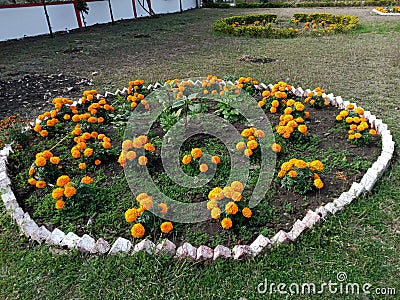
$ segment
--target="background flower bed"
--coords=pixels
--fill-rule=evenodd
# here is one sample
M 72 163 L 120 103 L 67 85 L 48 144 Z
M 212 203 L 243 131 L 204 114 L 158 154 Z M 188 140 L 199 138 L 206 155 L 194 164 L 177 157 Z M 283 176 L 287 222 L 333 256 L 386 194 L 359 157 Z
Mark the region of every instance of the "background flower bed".
M 222 243 L 230 246 L 237 243 L 246 244 L 252 242 L 253 237 L 258 233 L 270 236 L 281 229 L 289 230 L 297 218 L 302 218 L 308 209 L 314 209 L 338 196 L 349 188 L 353 181 L 358 181 L 378 155 L 379 148 L 375 146 L 358 148 L 348 144 L 345 126 L 336 126 L 337 109 L 332 107 L 317 109 L 306 104 L 311 117 L 307 124 L 309 131 L 309 141 L 298 144 L 285 143 L 283 138 L 277 140 L 283 146 L 277 162 L 277 168 L 288 158 L 299 158 L 309 160 L 320 159 L 326 167 L 322 175 L 325 186 L 321 191 L 311 191 L 304 195 L 297 194 L 280 187 L 280 183 L 276 175 L 271 188 L 263 200 L 253 211 L 253 215 L 249 222 L 237 224 L 229 231 L 223 230 L 216 220 L 193 225 L 174 224 L 174 230 L 167 236 L 174 242 L 178 244 L 183 241 L 190 242 L 196 245 L 203 244 L 214 246 Z M 117 236 L 130 237 L 130 225 L 124 220 L 124 213 L 135 201 L 127 185 L 123 170 L 116 162 L 119 146 L 122 141 L 122 135 L 129 105 L 123 97 L 117 97 L 110 101 L 117 110 L 112 112 L 114 119 L 110 119 L 110 125 L 96 131 L 105 132 L 111 137 L 114 148 L 100 166 L 88 164 L 86 170 L 78 170 L 67 174 L 72 178 L 88 175 L 96 181 L 90 192 L 79 206 L 72 205 L 68 198 L 65 201 L 67 207 L 60 211 L 55 210 L 53 198 L 47 189 L 26 188 L 26 180 L 27 172 L 36 153 L 54 147 L 56 141 L 64 138 L 65 132 L 50 139 L 46 137 L 39 142 L 35 138 L 27 148 L 11 155 L 10 166 L 17 197 L 24 199 L 21 203 L 22 208 L 32 214 L 39 224 L 44 224 L 50 229 L 57 227 L 66 232 L 72 231 L 78 234 L 88 233 L 96 238 L 101 237 L 112 240 Z M 219 170 L 211 183 L 203 188 L 189 189 L 176 186 L 163 171 L 158 148 L 164 132 L 159 123 L 155 123 L 148 139 L 156 146 L 155 158 L 150 158 L 150 167 L 153 179 L 159 186 L 163 193 L 181 201 L 190 202 L 204 201 L 209 191 L 216 186 L 224 186 L 226 179 L 229 175 L 229 169 Z M 211 154 L 220 155 L 228 152 L 223 145 L 218 146 L 218 139 L 201 135 L 188 139 L 181 150 L 182 156 L 193 148 L 198 147 Z M 146 236 L 151 236 L 153 240 L 157 240 L 161 233 L 156 221 L 150 228 L 147 221 Z M 55 147 L 53 151 L 55 155 L 64 153 L 68 155 L 73 144 L 71 138 L 69 142 Z M 257 167 L 251 171 L 249 186 L 255 185 L 258 176 Z M 269 114 L 272 124 L 279 123 L 279 114 Z M 239 131 L 245 128 L 245 124 L 237 120 L 235 125 Z M 25 156 L 28 148 L 32 156 Z M 338 141 L 332 149 L 332 140 Z M 222 155 L 222 160 L 226 162 L 226 157 Z M 261 94 L 256 95 L 260 101 Z

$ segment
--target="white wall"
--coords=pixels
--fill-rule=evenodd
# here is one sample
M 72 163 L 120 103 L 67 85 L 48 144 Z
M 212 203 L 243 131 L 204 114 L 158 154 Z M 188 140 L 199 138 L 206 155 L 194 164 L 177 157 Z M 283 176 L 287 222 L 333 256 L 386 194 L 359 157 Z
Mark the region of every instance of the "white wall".
M 35 36 L 49 33 L 48 27 L 43 6 L 40 5 L 36 6 L 6 7 L 0 7 L 0 41 L 19 38 L 26 36 Z M 48 5 L 46 6 L 49 16 L 51 25 L 53 32 L 61 31 L 78 28 L 78 23 L 73 3 L 64 3 L 66 4 Z M 93 1 L 87 2 L 89 9 L 89 13 L 84 15 L 87 26 L 102 23 L 112 22 L 109 10 L 108 1 L 104 0 L 101 1 Z M 111 2 L 114 20 L 126 19 L 130 19 L 134 18 L 132 0 L 112 0 Z M 180 11 L 179 0 L 152 0 L 152 9 L 157 14 L 171 13 Z M 196 7 L 196 0 L 182 0 L 182 4 L 183 10 L 191 9 Z M 150 15 L 138 4 L 139 0 L 135 0 L 136 5 L 137 17 L 145 17 Z M 145 0 L 145 8 L 148 9 L 147 4 Z
M 59 31 L 63 31 L 67 29 L 73 29 L 78 27 L 78 23 L 75 12 L 74 5 L 72 4 L 64 4 L 62 5 L 52 5 L 46 6 L 49 16 L 52 29 L 54 32 Z
M 21 38 L 25 36 L 32 36 L 44 34 L 49 33 L 49 31 L 46 19 L 44 12 L 44 8 L 41 6 L 32 6 L 34 7 L 14 8 L 4 9 L 0 9 L 0 26 L 1 30 L 0 35 L 0 41 L 10 39 Z

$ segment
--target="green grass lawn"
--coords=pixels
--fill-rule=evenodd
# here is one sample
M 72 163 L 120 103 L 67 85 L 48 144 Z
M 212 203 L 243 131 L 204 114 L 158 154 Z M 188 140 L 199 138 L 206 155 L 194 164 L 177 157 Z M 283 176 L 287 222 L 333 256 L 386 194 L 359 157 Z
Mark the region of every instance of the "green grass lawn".
M 92 71 L 100 72 L 93 78 L 95 87 L 100 90 L 122 88 L 129 80 L 140 78 L 150 81 L 200 76 L 214 74 L 220 77 L 226 75 L 251 76 L 268 84 L 284 79 L 295 86 L 314 88 L 319 86 L 346 99 L 354 98 L 357 103 L 375 114 L 388 125 L 397 144 L 400 140 L 399 110 L 400 60 L 400 19 L 368 15 L 372 8 L 346 8 L 342 9 L 318 9 L 318 11 L 359 15 L 362 25 L 358 32 L 350 34 L 299 38 L 284 40 L 269 40 L 219 35 L 212 32 L 212 21 L 225 16 L 258 12 L 276 12 L 288 15 L 304 9 L 288 10 L 261 9 L 257 10 L 195 10 L 181 14 L 162 16 L 154 20 L 148 19 L 121 22 L 114 26 L 100 26 L 50 38 L 45 37 L 0 43 L 0 79 L 11 78 L 27 73 L 55 74 L 60 73 L 91 77 Z M 326 291 L 320 299 L 397 299 L 400 292 L 399 278 L 400 268 L 399 234 L 400 166 L 397 148 L 392 165 L 374 188 L 372 193 L 357 200 L 289 246 L 282 246 L 254 259 L 249 258 L 238 262 L 220 260 L 214 263 L 184 262 L 165 257 L 152 257 L 143 255 L 104 257 L 86 255 L 73 251 L 65 252 L 34 244 L 20 234 L 17 226 L 5 212 L 4 205 L 0 203 L 0 299 L 240 299 L 315 299 L 313 295 L 258 294 L 257 287 L 266 280 L 270 283 L 313 283 L 320 289 L 321 283 L 339 282 L 336 277 L 339 272 L 347 273 L 347 283 L 371 284 L 370 295 L 348 295 Z M 278 59 L 273 63 L 259 64 L 239 61 L 243 55 Z M 376 288 L 396 288 L 396 296 L 376 295 Z M 62 51 L 78 46 L 84 48 L 81 54 L 67 54 Z M 139 33 L 146 37 L 134 37 Z

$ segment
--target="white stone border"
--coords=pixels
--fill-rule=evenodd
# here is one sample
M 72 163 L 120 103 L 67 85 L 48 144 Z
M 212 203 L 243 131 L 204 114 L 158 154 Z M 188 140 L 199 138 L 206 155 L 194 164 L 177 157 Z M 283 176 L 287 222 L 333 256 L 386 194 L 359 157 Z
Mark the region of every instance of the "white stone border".
M 383 16 L 400 16 L 400 13 L 384 13 L 380 11 L 379 11 L 374 8 L 372 11 L 373 13 Z
M 220 244 L 215 249 L 202 245 L 197 248 L 186 242 L 176 249 L 176 245 L 167 239 L 163 240 L 156 245 L 151 241 L 146 239 L 134 245 L 127 239 L 120 237 L 111 245 L 105 240 L 100 237 L 97 241 L 86 233 L 81 237 L 72 232 L 66 234 L 57 228 L 51 232 L 43 225 L 39 227 L 26 211 L 25 213 L 17 202 L 16 198 L 11 188 L 11 181 L 7 173 L 7 163 L 9 154 L 12 150 L 11 145 L 6 145 L 0 152 L 0 191 L 6 210 L 14 219 L 26 237 L 38 242 L 72 249 L 76 248 L 81 252 L 113 255 L 121 253 L 132 254 L 142 251 L 151 254 L 157 254 L 162 253 L 179 258 L 189 258 L 195 260 L 215 260 L 219 258 L 228 258 L 239 259 L 249 255 L 254 257 L 269 248 L 277 246 L 282 243 L 289 243 L 294 241 L 305 231 L 313 227 L 329 215 L 341 210 L 356 198 L 363 193 L 371 191 L 375 183 L 388 167 L 393 156 L 395 144 L 386 124 L 366 110 L 363 116 L 367 119 L 371 127 L 375 129 L 382 137 L 382 151 L 380 156 L 366 172 L 360 182 L 354 182 L 349 190 L 343 193 L 331 202 L 319 207 L 315 211 L 309 210 L 302 220 L 297 219 L 289 233 L 281 230 L 270 239 L 260 234 L 251 245 L 235 245 L 232 250 Z M 327 97 L 332 105 L 344 110 L 350 102 L 342 100 L 340 96 L 336 97 L 332 94 L 323 94 L 323 97 Z M 292 87 L 293 92 L 299 96 L 303 96 L 312 91 L 308 89 L 304 91 L 301 87 L 296 88 Z M 105 92 L 104 98 L 110 95 L 123 95 L 127 93 L 127 87 L 114 93 Z M 260 83 L 256 88 L 262 90 L 273 87 Z M 154 85 L 149 85 L 148 89 L 164 86 L 158 82 Z M 193 83 L 201 86 L 201 82 L 197 81 Z M 356 104 L 352 103 L 356 109 Z

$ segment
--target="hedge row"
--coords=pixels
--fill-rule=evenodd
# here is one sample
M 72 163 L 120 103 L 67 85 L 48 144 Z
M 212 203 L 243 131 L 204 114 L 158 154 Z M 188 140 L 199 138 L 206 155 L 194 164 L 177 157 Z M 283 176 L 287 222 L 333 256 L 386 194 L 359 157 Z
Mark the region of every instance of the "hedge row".
M 274 27 L 273 23 L 277 21 L 277 14 L 255 14 L 257 15 L 235 16 L 221 19 L 216 21 L 213 26 L 214 30 L 218 32 L 240 36 L 244 35 L 257 37 L 278 38 L 286 38 L 295 37 L 304 33 L 301 31 L 291 27 L 284 27 L 282 28 Z M 359 20 L 357 17 L 345 15 L 337 15 L 325 13 L 315 13 L 311 14 L 297 13 L 292 16 L 301 22 L 310 22 L 314 20 L 318 22 L 324 21 L 329 24 L 334 24 L 335 26 L 322 29 L 311 30 L 311 34 L 317 34 L 333 32 L 347 32 L 356 28 L 359 24 Z M 264 26 L 255 26 L 253 25 L 255 21 L 265 24 Z M 239 25 L 241 24 L 251 24 L 249 25 Z M 234 23 L 239 24 L 237 27 Z

